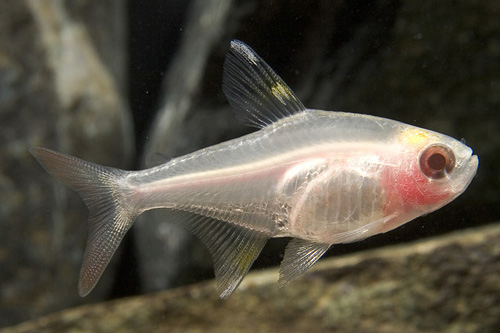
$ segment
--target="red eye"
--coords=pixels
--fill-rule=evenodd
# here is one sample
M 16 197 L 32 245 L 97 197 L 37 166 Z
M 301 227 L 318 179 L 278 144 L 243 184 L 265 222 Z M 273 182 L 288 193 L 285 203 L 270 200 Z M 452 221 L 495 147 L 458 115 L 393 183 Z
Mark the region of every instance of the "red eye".
M 451 172 L 455 166 L 455 157 L 451 149 L 445 146 L 441 145 L 432 145 L 425 148 L 421 153 L 419 157 L 419 163 L 420 169 L 425 176 L 432 179 L 439 179 L 444 178 L 447 174 Z

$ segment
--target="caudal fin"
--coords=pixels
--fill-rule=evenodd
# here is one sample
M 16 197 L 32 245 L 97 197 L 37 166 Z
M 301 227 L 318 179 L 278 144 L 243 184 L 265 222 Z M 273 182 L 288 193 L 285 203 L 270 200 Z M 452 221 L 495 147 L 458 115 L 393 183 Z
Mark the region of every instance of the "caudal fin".
M 46 170 L 49 173 L 78 192 L 86 204 L 89 210 L 89 215 L 87 225 L 88 237 L 79 279 L 79 293 L 82 297 L 87 295 L 94 288 L 104 271 L 125 234 L 131 226 L 137 214 L 132 207 L 127 207 L 124 201 L 124 195 L 127 191 L 123 184 L 124 175 L 128 172 L 121 170 L 102 166 L 44 148 L 31 148 L 30 152 Z

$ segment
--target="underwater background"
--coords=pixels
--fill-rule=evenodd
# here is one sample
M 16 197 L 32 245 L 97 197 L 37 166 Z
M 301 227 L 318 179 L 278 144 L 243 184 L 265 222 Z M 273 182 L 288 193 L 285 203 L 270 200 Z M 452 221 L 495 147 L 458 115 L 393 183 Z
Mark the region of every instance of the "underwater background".
M 13 331 L 188 331 L 325 331 L 496 332 L 500 326 L 500 145 L 500 2 L 473 0 L 298 1 L 212 0 L 169 1 L 7 0 L 0 2 L 0 328 Z M 283 78 L 307 107 L 369 114 L 390 118 L 466 140 L 480 159 L 478 173 L 467 191 L 452 203 L 391 232 L 356 243 L 333 246 L 324 258 L 302 279 L 279 290 L 272 271 L 262 269 L 279 265 L 287 239 L 271 240 L 253 266 L 255 273 L 227 300 L 220 300 L 212 283 L 167 290 L 213 278 L 212 261 L 206 248 L 188 233 L 151 212 L 138 218 L 94 291 L 86 299 L 78 296 L 77 283 L 86 236 L 85 223 L 87 211 L 79 196 L 47 175 L 28 152 L 30 146 L 44 146 L 101 164 L 129 169 L 145 168 L 151 153 L 171 158 L 252 132 L 236 121 L 222 91 L 222 65 L 231 40 L 236 38 L 248 44 Z M 55 312 L 87 304 L 70 312 Z M 4 328 L 30 320 L 19 326 Z

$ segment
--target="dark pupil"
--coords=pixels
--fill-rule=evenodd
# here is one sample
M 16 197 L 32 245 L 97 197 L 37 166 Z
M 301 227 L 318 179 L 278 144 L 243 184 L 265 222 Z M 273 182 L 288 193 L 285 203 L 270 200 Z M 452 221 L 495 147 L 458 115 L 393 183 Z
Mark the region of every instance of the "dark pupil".
M 443 170 L 446 166 L 446 159 L 442 154 L 436 153 L 430 156 L 428 160 L 428 166 L 429 168 L 437 171 L 439 170 Z

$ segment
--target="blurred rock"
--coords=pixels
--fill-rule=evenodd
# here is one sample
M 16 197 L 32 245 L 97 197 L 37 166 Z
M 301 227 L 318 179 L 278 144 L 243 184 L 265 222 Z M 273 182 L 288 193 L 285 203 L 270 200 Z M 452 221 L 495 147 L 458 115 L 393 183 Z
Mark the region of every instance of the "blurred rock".
M 458 232 L 428 240 L 363 252 L 334 259 L 322 259 L 302 278 L 280 289 L 277 284 L 278 273 L 276 269 L 251 272 L 232 296 L 226 300 L 218 299 L 214 283 L 204 283 L 174 290 L 71 309 L 5 329 L 5 333 L 66 331 L 64 332 L 187 332 L 398 332 L 497 332 L 500 325 L 500 223 L 489 226 Z
M 59 184 L 45 172 L 28 152 L 30 146 L 44 146 L 100 163 L 125 167 L 131 161 L 133 135 L 129 112 L 122 96 L 123 89 L 114 82 L 125 78 L 124 68 L 125 58 L 123 6 L 89 1 L 72 2 L 71 8 L 63 1 L 24 0 L 20 1 L 1 1 L 0 6 L 0 109 L 0 218 L 2 230 L 0 238 L 0 326 L 15 323 L 59 309 L 84 303 L 77 293 L 78 274 L 85 241 L 85 223 L 87 212 L 80 198 Z M 104 292 L 110 288 L 110 278 L 105 278 L 99 289 L 88 301 L 103 299 Z M 100 38 L 94 39 L 88 31 L 98 32 Z

